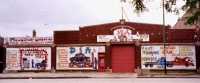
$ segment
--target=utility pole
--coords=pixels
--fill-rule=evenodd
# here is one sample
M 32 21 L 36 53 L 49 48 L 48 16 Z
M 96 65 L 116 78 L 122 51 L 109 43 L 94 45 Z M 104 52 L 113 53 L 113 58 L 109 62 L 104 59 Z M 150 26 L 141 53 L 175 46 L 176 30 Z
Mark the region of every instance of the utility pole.
M 165 43 L 166 39 L 165 41 L 166 37 L 165 39 L 166 34 L 165 31 L 166 33 L 165 28 L 165 16 L 164 12 L 165 14 L 164 9 L 165 5 L 164 7 L 164 1 L 166 0 L 163 0 L 163 35 L 164 49 L 164 73 L 167 74 L 166 65 L 166 55 L 165 50 L 166 52 L 165 47 L 166 46 Z

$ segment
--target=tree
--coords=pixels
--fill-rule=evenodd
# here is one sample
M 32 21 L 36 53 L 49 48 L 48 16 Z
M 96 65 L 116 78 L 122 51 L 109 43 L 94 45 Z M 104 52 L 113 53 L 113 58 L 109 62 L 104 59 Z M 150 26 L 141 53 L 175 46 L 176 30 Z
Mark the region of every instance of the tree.
M 196 25 L 198 24 L 198 20 L 200 15 L 200 0 L 182 0 L 185 1 L 185 4 L 180 8 L 174 7 L 175 5 L 176 7 L 176 1 L 178 0 L 164 0 L 165 2 L 165 4 L 164 5 L 167 12 L 172 12 L 176 14 L 179 14 L 179 11 L 182 10 L 189 14 L 189 16 L 185 18 L 185 24 Z M 134 13 L 138 14 L 139 15 L 144 12 L 147 11 L 149 11 L 145 4 L 143 3 L 146 3 L 154 1 L 155 0 L 121 0 L 121 2 L 127 2 L 131 4 L 132 6 L 133 8 L 134 6 Z

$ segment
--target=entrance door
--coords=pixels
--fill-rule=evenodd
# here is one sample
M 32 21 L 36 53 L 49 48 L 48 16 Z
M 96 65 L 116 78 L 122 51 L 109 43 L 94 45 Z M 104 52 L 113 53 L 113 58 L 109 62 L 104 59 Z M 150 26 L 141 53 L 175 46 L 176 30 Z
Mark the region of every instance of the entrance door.
M 132 45 L 113 45 L 112 48 L 112 56 L 111 54 L 112 62 L 112 71 L 115 72 L 134 72 L 135 68 L 135 47 Z
M 106 71 L 105 60 L 105 54 L 103 53 L 99 53 L 98 58 L 98 71 L 101 72 L 105 72 Z

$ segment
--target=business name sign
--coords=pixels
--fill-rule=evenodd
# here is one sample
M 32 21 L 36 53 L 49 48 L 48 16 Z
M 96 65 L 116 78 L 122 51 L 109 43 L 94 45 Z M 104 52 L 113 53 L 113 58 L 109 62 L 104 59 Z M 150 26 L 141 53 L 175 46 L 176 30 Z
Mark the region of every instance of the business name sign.
M 136 40 L 141 39 L 143 41 L 149 41 L 149 35 L 147 34 L 139 34 L 139 32 L 135 33 L 137 34 L 132 34 L 131 30 L 127 29 L 117 29 L 115 30 L 114 31 L 114 35 L 97 35 L 97 42 L 127 42 Z
M 4 44 L 13 45 L 28 45 L 43 44 L 53 44 L 53 37 L 5 37 L 4 40 Z

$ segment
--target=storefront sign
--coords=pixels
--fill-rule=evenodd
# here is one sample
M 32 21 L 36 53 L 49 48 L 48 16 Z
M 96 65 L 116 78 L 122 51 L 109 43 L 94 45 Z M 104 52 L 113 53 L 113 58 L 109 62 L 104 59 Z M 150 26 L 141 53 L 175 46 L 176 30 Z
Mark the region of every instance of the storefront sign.
M 31 47 L 29 48 L 6 48 L 6 70 L 50 70 L 51 68 L 51 48 L 45 47 Z
M 137 33 L 133 35 L 131 31 L 132 30 L 126 29 L 118 29 L 114 30 L 114 35 L 97 35 L 97 42 L 121 42 L 119 41 L 123 42 L 121 41 L 126 42 L 128 42 L 140 39 L 143 41 L 149 41 L 149 35 L 147 34 L 139 34 L 139 32 L 137 32 Z
M 4 44 L 15 45 L 32 45 L 35 44 L 33 45 L 38 44 L 52 44 L 53 42 L 53 37 L 7 37 L 5 38 L 4 39 Z
M 104 53 L 105 51 L 105 47 L 103 46 L 85 46 L 81 47 L 57 47 L 57 52 L 56 57 L 57 55 L 56 61 L 57 65 L 56 63 L 56 69 L 97 69 L 98 67 L 97 68 L 98 57 L 98 53 Z
M 166 58 L 166 63 L 167 69 L 196 69 L 196 67 L 195 46 L 166 46 L 165 51 L 163 46 L 141 46 L 141 65 L 142 69 L 163 69 L 164 67 L 164 58 Z M 165 56 L 164 54 L 165 52 Z

